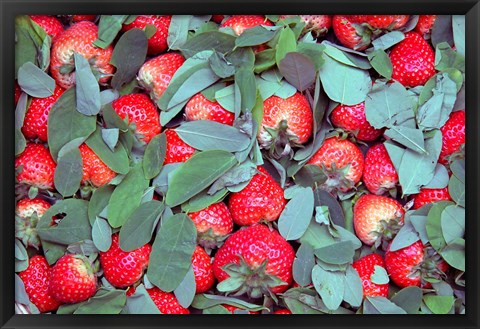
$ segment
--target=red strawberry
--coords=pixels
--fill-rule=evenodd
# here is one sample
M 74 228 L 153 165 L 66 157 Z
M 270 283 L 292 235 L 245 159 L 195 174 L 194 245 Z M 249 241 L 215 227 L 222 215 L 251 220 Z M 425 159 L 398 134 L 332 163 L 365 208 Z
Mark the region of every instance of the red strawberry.
M 112 44 L 105 49 L 96 47 L 92 44 L 98 37 L 98 26 L 89 21 L 81 21 L 71 26 L 71 27 L 59 34 L 52 46 L 50 67 L 52 76 L 60 87 L 67 89 L 75 84 L 74 61 L 74 52 L 79 53 L 92 64 L 92 68 L 97 70 L 101 75 L 100 83 L 106 83 L 115 69 L 110 63 L 113 50 Z
M 104 252 L 100 252 L 100 262 L 104 272 L 105 278 L 114 286 L 120 288 L 124 288 L 134 284 L 141 279 L 144 270 L 147 268 L 150 254 L 152 248 L 150 244 L 146 244 L 139 248 L 128 252 L 123 251 L 119 246 L 119 234 L 114 234 L 112 237 L 112 244 L 108 251 Z
M 237 35 L 241 35 L 245 30 L 261 25 L 270 26 L 274 26 L 265 16 L 261 15 L 233 15 L 224 21 L 221 25 L 221 27 L 228 27 L 232 28 Z
M 259 130 L 257 138 L 263 148 L 268 148 L 272 147 L 272 151 L 279 155 L 289 154 L 292 146 L 306 143 L 312 134 L 313 124 L 313 115 L 308 100 L 301 93 L 297 92 L 292 96 L 286 99 L 275 96 L 271 96 L 264 101 L 264 113 L 261 126 Z
M 363 50 L 367 48 L 371 41 L 371 31 L 359 25 L 355 26 L 351 25 L 355 22 L 350 21 L 350 16 L 340 15 L 334 15 L 332 20 L 332 24 L 333 30 L 340 43 L 346 47 L 359 51 Z
M 110 182 L 117 174 L 109 168 L 93 151 L 92 149 L 85 144 L 81 144 L 79 148 L 82 158 L 83 163 L 83 167 L 82 184 L 89 182 L 94 186 L 97 187 L 104 185 Z
M 76 303 L 87 300 L 95 294 L 97 287 L 97 278 L 94 274 L 88 259 L 80 255 L 67 254 L 61 257 L 52 268 L 50 273 L 49 292 L 55 299 L 64 303 Z
M 49 312 L 57 310 L 61 303 L 52 297 L 48 290 L 50 270 L 48 263 L 44 257 L 40 255 L 36 255 L 31 258 L 27 269 L 19 273 L 19 276 L 22 280 L 25 286 L 25 289 L 30 300 L 39 310 L 42 313 Z
M 286 309 L 279 309 L 275 311 L 271 314 L 292 314 L 292 312 L 290 310 Z
M 427 289 L 432 286 L 426 279 L 431 278 L 438 279 L 442 277 L 449 267 L 447 263 L 441 259 L 440 255 L 434 251 L 433 247 L 425 247 L 420 240 L 400 250 L 390 251 L 390 245 L 385 255 L 385 262 L 387 271 L 392 281 L 401 288 L 411 286 L 417 286 Z
M 168 16 L 162 15 L 163 16 L 151 15 L 139 15 L 133 22 L 127 25 L 123 25 L 122 31 L 127 31 L 135 28 L 143 30 L 148 25 L 152 25 L 156 27 L 156 31 L 153 35 L 148 41 L 148 55 L 154 55 L 163 52 L 168 48 L 167 40 L 169 28 L 172 16 Z
M 96 19 L 97 15 L 72 15 L 72 20 L 73 22 L 88 21 L 94 21 Z
M 166 89 L 175 72 L 179 69 L 185 61 L 185 59 L 182 55 L 175 53 L 166 53 L 145 62 L 140 69 L 137 78 L 140 84 L 150 92 L 154 102 L 158 100 Z
M 409 19 L 409 15 L 351 15 L 350 18 L 351 21 L 358 24 L 363 24 L 365 23 L 369 25 L 374 29 L 382 29 L 395 30 L 405 26 Z
M 305 23 L 304 31 L 311 31 L 315 37 L 321 36 L 326 34 L 330 28 L 332 24 L 332 17 L 329 15 L 299 15 L 302 22 Z M 291 17 L 295 17 L 297 15 L 281 15 L 278 19 L 283 19 Z
M 229 125 L 233 125 L 234 117 L 234 113 L 230 112 L 225 109 L 217 102 L 212 102 L 200 93 L 198 93 L 190 99 L 185 108 L 185 116 L 188 121 L 201 120 L 209 120 Z
M 346 105 L 338 105 L 333 111 L 331 115 L 331 121 L 333 125 L 346 131 L 353 133 L 358 140 L 365 141 L 372 141 L 378 138 L 382 133 L 382 129 L 376 129 L 370 125 L 366 118 L 365 109 L 365 102 L 363 102 L 358 104 L 350 106 Z
M 465 143 L 465 111 L 461 110 L 462 111 L 456 111 L 451 113 L 449 118 L 441 129 L 442 135 L 442 147 L 441 152 L 439 158 L 439 162 L 443 164 L 448 164 L 448 157 L 461 150 L 461 145 Z
M 196 287 L 196 294 L 203 293 L 209 290 L 213 286 L 215 278 L 213 273 L 213 269 L 210 257 L 201 246 L 197 246 L 192 256 L 192 265 L 195 277 Z
M 27 143 L 25 150 L 15 159 L 15 168 L 18 169 L 21 165 L 23 168 L 16 178 L 17 178 L 18 183 L 22 183 L 42 189 L 52 189 L 54 186 L 54 173 L 56 168 L 56 164 L 47 148 L 40 144 L 31 143 Z
M 416 26 L 414 30 L 422 35 L 424 35 L 428 33 L 430 33 L 435 21 L 436 21 L 437 15 L 419 15 L 419 19 Z
M 185 162 L 195 153 L 195 149 L 184 142 L 178 135 L 174 129 L 168 129 L 165 131 L 166 139 L 166 154 L 164 164 L 174 163 L 181 162 Z
M 142 140 L 147 144 L 156 135 L 160 133 L 161 127 L 159 120 L 159 115 L 156 106 L 146 94 L 128 94 L 121 97 L 112 102 L 112 106 L 116 113 L 123 119 L 128 115 L 129 123 L 135 123 L 136 127 L 136 133 L 139 134 Z
M 295 253 L 291 245 L 275 230 L 261 224 L 258 224 L 241 229 L 230 236 L 222 247 L 216 253 L 213 264 L 214 275 L 220 283 L 216 287 L 221 291 L 237 291 L 237 296 L 246 293 L 253 298 L 260 298 L 263 294 L 278 293 L 284 292 L 292 282 L 292 269 Z
M 421 35 L 415 32 L 409 32 L 405 34 L 405 39 L 393 47 L 392 51 L 390 53 L 390 58 L 393 68 L 392 79 L 396 80 L 403 85 L 407 87 L 414 87 L 424 85 L 435 73 L 435 69 L 434 65 L 435 55 L 433 49 Z
M 159 288 L 155 287 L 151 289 L 147 289 L 147 291 L 150 296 L 155 304 L 162 314 L 189 314 L 190 312 L 189 310 L 181 306 L 173 293 L 163 292 Z
M 413 209 L 417 209 L 421 207 L 426 204 L 434 202 L 443 201 L 447 201 L 452 200 L 448 191 L 448 187 L 438 189 L 432 189 L 424 188 L 420 189 L 420 192 L 413 197 L 414 202 Z
M 368 149 L 365 159 L 365 165 L 363 175 L 363 181 L 370 192 L 377 195 L 380 195 L 395 187 L 399 180 L 398 175 L 387 151 L 383 143 L 381 143 L 373 146 Z
M 39 140 L 45 142 L 48 140 L 47 127 L 48 116 L 51 109 L 53 105 L 60 97 L 63 94 L 64 90 L 63 88 L 56 86 L 54 92 L 51 96 L 44 98 L 33 98 L 26 112 L 23 126 L 22 131 L 26 138 L 32 139 L 39 138 Z
M 212 16 L 211 20 L 215 22 L 216 23 L 220 24 L 223 20 L 225 17 L 225 15 L 212 15 Z
M 222 304 L 223 307 L 227 309 L 230 313 L 235 314 L 235 311 L 240 310 L 245 310 L 240 308 L 232 305 Z M 259 314 L 259 312 L 249 311 L 248 310 L 248 314 Z
M 398 231 L 399 227 L 403 224 L 404 210 L 399 202 L 392 198 L 381 196 L 367 194 L 361 196 L 354 205 L 353 212 L 353 219 L 356 235 L 361 241 L 367 245 L 374 245 L 378 246 L 382 239 L 387 240 L 391 240 Z
M 280 186 L 262 166 L 257 166 L 259 173 L 255 174 L 251 180 L 245 188 L 239 192 L 231 193 L 228 205 L 234 222 L 238 225 L 245 226 L 251 225 L 262 221 L 266 221 L 270 222 L 278 219 L 286 204 L 283 190 Z
M 22 91 L 16 80 L 15 81 L 14 89 L 15 105 L 17 105 L 19 99 L 22 93 Z
M 40 246 L 40 241 L 36 231 L 36 225 L 43 215 L 51 206 L 48 202 L 42 199 L 36 198 L 32 199 L 26 198 L 19 201 L 16 206 L 15 229 L 15 237 L 21 240 L 27 246 L 31 246 L 37 248 Z
M 31 15 L 30 18 L 36 23 L 44 29 L 47 34 L 48 35 L 54 40 L 59 34 L 63 32 L 64 28 L 59 19 L 54 16 L 40 15 Z
M 133 295 L 136 291 L 136 290 L 135 286 L 131 286 L 127 288 L 126 291 L 126 296 L 129 297 Z
M 364 297 L 374 297 L 376 296 L 387 297 L 388 295 L 389 284 L 376 284 L 371 281 L 371 276 L 375 271 L 375 267 L 376 265 L 384 268 L 385 266 L 383 258 L 378 254 L 370 254 L 359 259 L 352 264 L 353 268 L 358 272 L 359 276 L 362 281 L 363 289 L 363 293 Z
M 355 144 L 345 139 L 341 139 L 337 137 L 331 137 L 326 139 L 320 148 L 307 163 L 316 165 L 323 169 L 327 175 L 328 178 L 324 185 L 327 190 L 333 190 L 338 189 L 345 192 L 352 188 L 359 182 L 363 172 L 364 166 L 364 161 L 362 152 Z

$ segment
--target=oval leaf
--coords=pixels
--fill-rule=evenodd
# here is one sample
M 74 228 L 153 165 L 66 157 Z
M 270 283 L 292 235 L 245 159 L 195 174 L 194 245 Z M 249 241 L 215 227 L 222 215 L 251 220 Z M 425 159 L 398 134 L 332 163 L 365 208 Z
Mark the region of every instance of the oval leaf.
M 107 221 L 102 218 L 97 217 L 92 227 L 92 239 L 95 246 L 98 250 L 105 252 L 110 248 L 112 241 L 111 234 L 112 236 L 112 230 L 110 226 Z
M 302 91 L 306 90 L 310 86 L 312 85 L 315 80 L 315 66 L 313 62 L 306 56 L 302 54 L 294 52 L 286 54 L 283 60 L 280 62 L 279 69 L 281 73 L 290 84 L 294 86 L 297 90 Z
M 78 148 L 73 148 L 73 149 L 65 153 L 58 157 L 57 162 L 57 166 L 55 170 L 54 179 L 55 187 L 60 194 L 65 197 L 74 195 L 78 191 L 82 179 L 83 165 L 82 158 L 80 152 Z
M 166 135 L 163 133 L 152 138 L 146 148 L 143 161 L 143 167 L 145 178 L 149 179 L 153 178 L 159 174 L 162 168 L 166 153 Z M 176 131 L 178 132 L 178 127 Z
M 43 98 L 50 96 L 54 93 L 55 87 L 55 80 L 31 62 L 27 62 L 21 66 L 18 71 L 18 83 L 22 90 L 32 97 Z
M 311 188 L 304 188 L 301 190 L 297 191 L 293 198 L 286 204 L 285 208 L 281 214 L 278 223 L 278 228 L 281 235 L 287 240 L 296 240 L 303 236 L 309 225 L 313 214 L 314 206 L 314 196 Z
M 345 289 L 345 283 L 343 274 L 340 272 L 335 272 L 327 271 L 318 265 L 315 265 L 312 272 L 312 279 L 315 289 L 320 295 L 326 307 L 330 310 L 336 310 L 340 305 L 344 297 Z
M 99 85 L 91 69 L 89 62 L 81 55 L 77 53 L 74 53 L 75 66 L 76 92 L 76 101 L 77 111 L 85 115 L 93 116 L 98 114 L 101 108 L 100 91 Z

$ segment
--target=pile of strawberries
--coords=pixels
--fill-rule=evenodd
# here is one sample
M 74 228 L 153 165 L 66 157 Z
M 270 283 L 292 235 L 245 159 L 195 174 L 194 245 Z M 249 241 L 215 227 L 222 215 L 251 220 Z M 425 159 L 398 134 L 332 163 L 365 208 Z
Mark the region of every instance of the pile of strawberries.
M 17 312 L 72 314 L 90 313 L 237 314 L 279 314 L 464 313 L 465 178 L 464 173 L 465 111 L 461 101 L 465 71 L 458 34 L 452 40 L 437 40 L 447 25 L 435 22 L 458 18 L 427 15 L 303 15 L 109 16 L 67 15 L 17 17 L 16 28 L 37 38 L 35 59 L 25 59 L 27 41 L 18 40 L 16 51 L 16 231 Z

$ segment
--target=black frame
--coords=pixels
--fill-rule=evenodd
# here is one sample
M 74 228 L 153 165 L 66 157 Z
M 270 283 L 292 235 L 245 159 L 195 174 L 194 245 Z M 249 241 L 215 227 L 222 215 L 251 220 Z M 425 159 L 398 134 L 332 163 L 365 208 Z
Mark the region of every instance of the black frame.
M 478 328 L 480 310 L 478 276 L 480 259 L 479 246 L 479 217 L 478 206 L 480 181 L 478 171 L 480 161 L 479 82 L 480 4 L 478 0 L 397 0 L 393 1 L 343 0 L 259 0 L 204 0 L 130 0 L 114 1 L 110 0 L 82 1 L 44 0 L 40 1 L 12 0 L 0 0 L 1 18 L 2 49 L 0 53 L 2 78 L 0 120 L 2 127 L 0 135 L 0 180 L 1 184 L 0 197 L 2 216 L 0 223 L 2 257 L 0 261 L 0 328 L 95 328 L 99 327 L 138 328 L 217 328 L 236 327 L 265 328 L 269 327 L 338 328 L 379 327 L 404 328 L 408 327 L 467 328 Z M 31 316 L 14 314 L 14 224 L 13 217 L 15 205 L 13 190 L 14 186 L 14 103 L 13 99 L 14 89 L 14 32 L 14 16 L 21 14 L 64 14 L 68 13 L 91 14 L 139 14 L 154 13 L 177 14 L 210 14 L 213 12 L 219 14 L 225 13 L 246 14 L 258 13 L 265 14 L 305 14 L 309 13 L 338 14 L 368 13 L 373 14 L 466 14 L 467 48 L 466 65 L 468 72 L 466 87 L 466 108 L 468 108 L 466 154 L 468 180 L 466 184 L 468 229 L 466 233 L 467 265 L 470 270 L 466 273 L 467 289 L 467 300 L 466 315 L 406 315 L 360 316 L 333 315 L 313 316 L 305 315 L 283 316 L 234 316 L 220 315 L 155 317 L 146 315 L 97 315 L 87 316 L 65 315 L 59 316 L 43 315 Z

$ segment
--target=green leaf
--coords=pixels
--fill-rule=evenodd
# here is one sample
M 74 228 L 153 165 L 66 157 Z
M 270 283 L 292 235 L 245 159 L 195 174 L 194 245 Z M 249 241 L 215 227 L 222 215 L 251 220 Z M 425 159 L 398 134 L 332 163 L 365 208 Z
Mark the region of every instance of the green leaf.
M 465 182 L 464 182 L 457 178 L 457 176 L 453 175 L 452 175 L 449 182 L 448 186 L 448 190 L 451 197 L 459 206 L 465 207 L 466 203 L 465 196 Z
M 167 43 L 170 50 L 179 50 L 186 43 L 188 38 L 189 26 L 192 16 L 190 15 L 172 15 L 168 31 Z
M 211 68 L 217 76 L 221 77 L 222 78 L 226 78 L 231 76 L 234 75 L 235 71 L 235 66 L 234 66 L 226 59 L 224 55 L 218 52 L 215 52 L 209 59 L 209 63 Z
M 295 52 L 291 52 L 286 54 L 284 58 L 280 62 L 279 69 L 281 73 L 289 83 L 293 85 L 298 91 L 304 91 L 314 83 L 316 75 L 315 72 L 315 66 L 313 62 L 306 56 L 300 53 Z
M 235 47 L 244 47 L 260 45 L 269 41 L 274 37 L 278 30 L 279 29 L 273 30 L 271 28 L 267 28 L 263 26 L 255 26 L 244 31 L 235 41 Z
M 102 218 L 97 217 L 95 221 L 92 226 L 92 239 L 95 246 L 100 251 L 104 252 L 108 251 L 111 245 L 112 241 L 112 230 L 110 226 L 107 221 Z
M 164 218 L 152 248 L 148 270 L 148 277 L 151 282 L 162 290 L 168 292 L 175 290 L 180 284 L 191 267 L 191 258 L 195 248 L 197 235 L 195 226 L 192 220 L 186 214 L 177 214 L 171 217 Z
M 239 94 L 240 106 L 240 110 L 244 112 L 248 112 L 252 110 L 255 104 L 256 100 L 257 88 L 254 73 L 250 70 L 246 68 L 240 68 L 235 75 L 235 88 L 238 88 Z M 240 113 L 235 106 L 235 113 L 238 114 Z M 237 103 L 237 92 L 235 92 L 235 100 Z
M 275 59 L 275 55 L 276 53 L 274 49 L 266 49 L 266 50 L 259 52 L 255 54 L 255 63 L 254 72 L 258 74 L 269 69 L 275 65 L 276 63 Z
M 146 290 L 144 285 L 140 283 L 140 285 L 136 287 L 134 294 L 127 298 L 126 303 L 125 310 L 127 314 L 161 314 L 161 313 Z
M 205 50 L 213 50 L 225 54 L 230 51 L 235 47 L 235 36 L 217 31 L 210 31 L 198 34 L 188 40 L 180 49 L 183 55 L 187 58 L 194 56 L 196 54 Z
M 246 309 L 253 311 L 259 311 L 265 308 L 260 305 L 250 303 L 246 301 L 239 299 L 231 297 L 218 295 L 204 294 L 199 294 L 195 296 L 195 297 L 192 303 L 192 307 L 201 310 L 209 308 L 218 305 L 225 304 L 235 306 L 239 308 Z
M 428 295 L 424 295 L 423 299 L 428 308 L 435 314 L 448 314 L 452 307 L 453 307 L 454 301 L 455 301 L 453 296 L 442 296 Z
M 314 250 L 316 258 L 317 257 L 322 261 L 328 264 L 339 265 L 348 263 L 352 263 L 355 251 L 354 244 L 350 241 L 340 241 Z
M 249 161 L 245 162 L 235 167 L 230 170 L 217 180 L 214 183 L 210 188 L 207 193 L 211 195 L 227 187 L 228 188 L 238 186 L 239 184 L 243 185 L 242 183 L 248 184 L 251 179 L 257 172 L 255 164 Z
M 386 298 L 377 296 L 378 297 L 373 297 L 367 296 L 364 302 L 363 309 L 363 314 L 407 314 L 405 310 L 396 305 Z
M 446 42 L 453 47 L 454 41 L 452 23 L 452 15 L 438 15 L 432 28 L 431 37 L 431 41 L 434 47 L 438 44 L 442 42 Z
M 382 49 L 380 50 L 385 50 L 402 41 L 405 37 L 403 33 L 399 31 L 391 31 L 372 41 L 372 44 L 375 50 Z
M 445 72 L 452 68 L 457 69 L 462 72 L 465 72 L 465 58 L 456 51 L 451 48 L 449 44 L 445 42 L 440 42 L 442 43 L 437 44 L 435 51 L 435 67 L 437 71 Z
M 393 251 L 399 250 L 411 245 L 415 242 L 419 240 L 419 236 L 418 236 L 414 226 L 413 226 L 411 222 L 405 222 L 404 224 L 393 240 L 390 246 L 390 250 Z
M 282 29 L 279 35 L 278 42 L 276 48 L 275 61 L 276 59 L 277 66 L 280 66 L 280 62 L 284 59 L 287 53 L 296 51 L 297 44 L 295 34 L 289 26 L 287 26 L 283 29 Z
M 195 296 L 196 288 L 196 284 L 195 275 L 193 269 L 193 265 L 188 271 L 184 278 L 177 288 L 173 291 L 180 305 L 186 308 L 190 306 Z
M 370 279 L 373 283 L 382 285 L 383 284 L 388 284 L 389 282 L 389 277 L 384 267 L 376 265 L 374 265 L 374 272 L 370 277 Z
M 311 43 L 299 42 L 296 51 L 306 56 L 314 63 L 315 67 L 315 71 L 318 71 L 323 64 L 324 63 L 323 54 L 325 47 L 326 46 L 315 43 Z
M 278 223 L 278 228 L 281 235 L 287 240 L 297 240 L 303 235 L 308 227 L 312 217 L 314 208 L 314 196 L 311 188 L 304 188 L 298 191 L 290 201 L 289 200 L 280 216 Z
M 230 85 L 217 91 L 215 94 L 215 98 L 218 103 L 225 109 L 230 112 L 234 113 L 234 103 L 235 99 L 234 94 L 234 85 Z
M 292 269 L 294 281 L 301 286 L 306 286 L 312 283 L 311 276 L 312 270 L 315 265 L 315 260 L 313 251 L 312 247 L 308 244 L 301 244 L 299 248 L 296 253 L 296 256 L 294 260 Z
M 217 305 L 204 309 L 202 313 L 203 314 L 219 314 L 232 315 L 232 313 L 225 308 L 225 307 L 221 305 Z
M 428 214 L 426 226 L 426 230 L 428 238 L 432 246 L 435 250 L 439 251 L 446 246 L 446 242 L 443 236 L 441 225 L 441 215 L 445 208 L 452 204 L 453 202 L 441 201 L 434 204 L 431 208 Z
M 92 116 L 96 116 L 99 112 L 101 107 L 100 92 L 99 85 L 91 69 L 89 62 L 80 54 L 74 52 L 76 87 L 76 103 L 77 111 L 85 115 Z
M 377 49 L 372 52 L 368 54 L 368 58 L 373 68 L 382 76 L 390 80 L 392 75 L 393 69 L 393 67 L 389 57 L 386 52 L 382 49 Z
M 88 205 L 88 215 L 90 224 L 93 225 L 94 221 L 95 221 L 97 216 L 99 216 L 102 211 L 107 207 L 112 193 L 113 193 L 114 187 L 110 185 L 103 185 L 93 191 L 90 201 Z
M 26 145 L 26 140 L 23 134 L 19 128 L 16 128 L 15 131 L 15 156 L 17 156 L 21 154 L 25 149 Z
M 55 87 L 55 80 L 31 62 L 26 62 L 19 68 L 18 73 L 18 83 L 22 90 L 32 97 L 43 98 L 50 96 L 54 93 Z
M 461 238 L 457 238 L 451 242 L 440 251 L 442 258 L 451 266 L 461 271 L 465 272 L 465 240 Z
M 72 196 L 78 191 L 82 179 L 83 165 L 82 158 L 80 152 L 78 148 L 74 148 L 58 157 L 57 162 L 57 166 L 55 170 L 54 179 L 55 187 L 60 194 L 64 197 Z
M 338 46 L 327 41 L 323 41 L 322 44 L 324 48 L 323 52 L 333 59 L 343 64 L 353 67 L 361 69 L 367 70 L 371 68 L 371 66 L 368 60 L 362 56 L 358 56 L 358 55 L 341 50 Z
M 147 179 L 151 179 L 157 176 L 160 172 L 162 168 L 166 153 L 166 135 L 163 133 L 152 138 L 146 148 L 143 160 L 143 167 L 146 180 Z
M 356 307 L 360 306 L 363 300 L 363 290 L 362 281 L 357 271 L 353 267 L 349 265 L 345 273 L 344 279 L 345 283 L 345 287 L 344 300 L 352 306 Z
M 424 188 L 435 189 L 439 189 L 444 188 L 448 186 L 449 179 L 449 175 L 447 169 L 442 165 L 438 163 L 437 164 L 435 168 L 434 176 L 430 182 L 424 186 Z
M 316 292 L 309 289 L 297 288 L 287 290 L 283 295 L 283 299 L 289 310 L 291 310 L 293 314 L 322 314 L 330 312 L 325 306 L 318 296 Z
M 320 188 L 314 189 L 315 206 L 323 206 L 323 205 L 327 206 L 329 211 L 330 217 L 333 223 L 340 226 L 345 227 L 345 216 L 343 210 L 341 206 L 335 197 L 330 193 Z
M 422 300 L 423 295 L 422 291 L 419 287 L 411 286 L 403 289 L 396 293 L 391 299 L 392 302 L 403 309 L 409 314 L 418 314 Z
M 104 49 L 108 47 L 114 40 L 121 29 L 122 25 L 125 21 L 129 15 L 101 15 L 99 22 L 98 31 L 98 38 L 92 43 L 96 46 Z
M 450 164 L 450 169 L 455 176 L 462 182 L 465 182 L 465 159 L 457 159 Z
M 465 209 L 457 206 L 451 205 L 444 209 L 441 215 L 441 225 L 444 238 L 447 244 L 449 244 L 454 241 L 458 238 L 463 238 L 465 233 L 465 219 L 466 215 L 465 213 Z
M 73 314 L 119 314 L 125 305 L 126 301 L 126 294 L 125 290 L 121 290 L 117 289 L 113 290 L 100 289 L 97 293 L 86 302 L 79 307 Z
M 39 66 L 39 67 L 43 67 L 39 61 L 42 52 L 44 40 L 46 41 L 47 35 L 43 28 L 42 28 L 31 20 L 29 16 L 25 15 L 19 15 L 15 17 L 15 77 L 19 76 L 18 75 L 19 68 L 23 66 L 25 63 L 30 62 Z
M 119 239 L 121 249 L 128 252 L 139 248 L 148 243 L 151 239 L 156 226 L 166 206 L 160 201 L 153 200 L 142 204 L 130 215 L 121 229 Z
M 182 211 L 186 212 L 186 213 L 199 211 L 206 208 L 211 205 L 215 203 L 219 202 L 226 196 L 229 191 L 225 188 L 218 191 L 212 195 L 208 194 L 208 191 L 203 191 L 190 199 L 188 202 L 181 204 Z
M 312 271 L 312 279 L 315 289 L 320 295 L 326 307 L 330 310 L 336 310 L 340 305 L 344 297 L 345 291 L 345 283 L 343 274 L 340 272 L 335 272 L 327 271 L 318 265 L 315 265 Z
M 112 152 L 116 151 L 115 150 L 115 146 L 117 145 L 120 134 L 120 132 L 118 128 L 113 128 L 109 129 L 102 129 L 101 131 L 102 139 Z
M 453 37 L 455 46 L 457 51 L 460 55 L 465 56 L 465 15 L 452 15 L 452 19 Z

